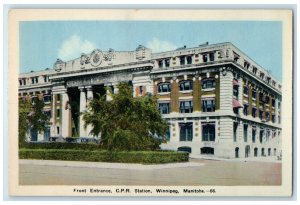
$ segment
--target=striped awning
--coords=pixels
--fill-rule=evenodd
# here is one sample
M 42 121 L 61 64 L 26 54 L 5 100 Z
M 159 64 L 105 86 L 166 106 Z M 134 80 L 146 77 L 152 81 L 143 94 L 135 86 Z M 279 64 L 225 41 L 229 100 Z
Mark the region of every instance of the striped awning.
M 233 103 L 233 108 L 243 108 L 243 107 L 238 100 L 234 99 L 233 98 L 233 102 L 232 105 Z

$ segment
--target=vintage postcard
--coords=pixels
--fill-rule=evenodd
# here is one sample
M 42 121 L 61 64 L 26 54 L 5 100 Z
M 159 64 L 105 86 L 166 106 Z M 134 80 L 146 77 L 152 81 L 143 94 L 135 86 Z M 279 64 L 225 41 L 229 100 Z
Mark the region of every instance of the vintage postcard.
M 9 110 L 9 195 L 15 196 L 201 196 L 291 196 L 292 192 L 292 34 L 292 10 L 251 10 L 158 10 L 144 9 L 138 10 L 84 9 L 14 9 L 9 12 L 9 66 L 8 70 Z

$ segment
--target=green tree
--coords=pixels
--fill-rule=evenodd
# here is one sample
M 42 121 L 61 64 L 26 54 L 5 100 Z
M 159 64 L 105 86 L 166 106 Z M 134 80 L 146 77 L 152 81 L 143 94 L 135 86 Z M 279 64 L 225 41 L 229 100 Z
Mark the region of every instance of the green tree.
M 111 95 L 112 99 L 111 101 L 106 101 L 106 96 L 99 96 L 98 100 L 95 98 L 88 104 L 88 112 L 83 113 L 83 119 L 85 122 L 85 127 L 90 124 L 92 127 L 91 134 L 95 136 L 101 135 L 101 144 L 109 150 L 154 150 L 159 148 L 159 144 L 163 141 L 168 126 L 165 120 L 162 118 L 160 113 L 157 108 L 157 100 L 155 97 L 147 95 L 147 96 L 135 98 L 132 95 L 132 89 L 128 83 L 121 83 L 118 85 L 119 93 Z
M 33 106 L 29 100 L 19 100 L 19 146 L 22 146 L 26 139 L 26 132 L 27 134 L 30 129 L 32 129 L 40 133 L 46 129 L 50 123 L 50 116 L 46 115 L 43 110 L 44 106 L 44 102 L 41 98 L 40 100 L 37 96 L 34 100 Z
M 30 112 L 31 105 L 29 101 L 27 100 L 20 99 L 19 102 L 19 119 L 18 123 L 19 127 L 19 147 L 21 147 L 25 141 L 26 135 L 26 134 L 28 131 L 30 126 L 29 125 L 29 121 L 28 116 Z

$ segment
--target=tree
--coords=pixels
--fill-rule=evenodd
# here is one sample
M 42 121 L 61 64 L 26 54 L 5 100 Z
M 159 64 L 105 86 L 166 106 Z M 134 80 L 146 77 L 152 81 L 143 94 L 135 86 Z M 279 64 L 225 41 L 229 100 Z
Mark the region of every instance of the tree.
M 26 135 L 29 129 L 29 123 L 28 116 L 30 112 L 30 108 L 31 106 L 29 101 L 27 100 L 20 99 L 19 102 L 19 123 L 18 121 L 19 129 L 19 147 L 21 147 L 25 141 Z
M 26 140 L 26 135 L 30 129 L 34 130 L 40 133 L 46 129 L 50 123 L 50 116 L 46 115 L 43 110 L 44 106 L 44 101 L 40 99 L 37 96 L 34 101 L 33 106 L 29 100 L 23 99 L 19 100 L 19 146 L 22 146 L 23 144 Z
M 159 144 L 163 141 L 168 126 L 164 119 L 162 118 L 160 113 L 157 108 L 157 101 L 155 97 L 147 95 L 147 96 L 135 98 L 132 95 L 132 89 L 128 83 L 121 83 L 118 85 L 119 93 L 111 95 L 112 99 L 111 101 L 106 101 L 106 96 L 99 96 L 98 100 L 95 98 L 88 104 L 88 112 L 83 113 L 83 119 L 85 122 L 85 127 L 90 124 L 93 127 L 90 134 L 97 136 L 101 135 L 101 144 L 109 150 L 154 150 L 159 148 Z

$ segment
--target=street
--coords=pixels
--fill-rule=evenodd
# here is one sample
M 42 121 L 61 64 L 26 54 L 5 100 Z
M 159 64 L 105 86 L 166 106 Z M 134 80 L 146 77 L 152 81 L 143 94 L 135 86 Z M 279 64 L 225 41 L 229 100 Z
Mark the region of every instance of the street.
M 19 169 L 20 185 L 160 185 L 164 186 L 169 185 L 223 185 L 230 186 L 238 185 L 242 186 L 253 185 L 281 185 L 281 163 L 272 162 L 232 161 L 224 161 L 197 159 L 190 159 L 189 163 L 182 163 L 167 165 L 132 165 L 109 163 L 75 162 L 52 161 L 51 163 L 40 160 L 20 160 Z

